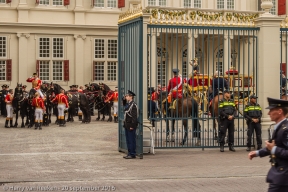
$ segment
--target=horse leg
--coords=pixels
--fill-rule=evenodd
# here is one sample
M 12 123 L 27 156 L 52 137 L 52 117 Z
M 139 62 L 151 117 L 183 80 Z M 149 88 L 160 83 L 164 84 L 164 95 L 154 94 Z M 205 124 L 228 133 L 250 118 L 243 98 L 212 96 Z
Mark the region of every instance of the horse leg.
M 171 142 L 174 142 L 175 140 L 175 133 L 174 135 L 175 131 L 175 119 L 173 119 L 172 122 L 172 129 Z
M 101 113 L 99 109 L 98 112 L 98 118 L 97 116 L 96 121 L 99 121 L 100 119 L 100 113 Z
M 24 121 L 25 115 L 21 115 L 22 123 L 21 124 L 21 128 L 25 128 Z
M 180 144 L 180 145 L 184 145 L 187 139 L 188 133 L 188 129 L 187 120 L 183 120 L 182 122 L 182 126 L 184 126 L 184 130 L 185 134 L 184 132 L 184 137 L 181 143 Z
M 213 127 L 214 133 L 215 135 L 214 140 L 218 140 L 217 131 L 218 130 L 217 127 L 218 123 L 219 124 L 217 119 L 217 124 L 216 126 L 216 121 L 214 116 L 213 121 Z
M 109 115 L 108 122 L 112 122 L 111 108 L 109 105 L 109 114 L 108 112 Z
M 103 110 L 103 115 L 101 121 L 104 121 L 105 119 L 105 115 Z
M 18 125 L 18 114 L 19 110 L 17 108 L 16 110 L 15 114 L 16 112 L 15 123 L 13 127 L 15 127 L 15 129 Z

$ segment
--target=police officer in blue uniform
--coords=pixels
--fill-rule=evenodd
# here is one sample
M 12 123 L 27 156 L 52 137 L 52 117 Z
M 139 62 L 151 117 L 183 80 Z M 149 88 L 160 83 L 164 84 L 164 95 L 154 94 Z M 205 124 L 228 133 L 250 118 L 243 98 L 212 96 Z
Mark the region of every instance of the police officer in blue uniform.
M 133 100 L 133 98 L 137 95 L 128 89 L 128 93 L 125 96 L 126 101 L 127 101 L 125 106 L 124 123 L 125 133 L 128 152 L 127 156 L 125 156 L 122 158 L 128 159 L 132 159 L 136 158 L 136 129 L 138 125 L 138 109 L 137 105 Z
M 234 101 L 232 100 L 231 99 L 230 91 L 228 90 L 224 90 L 224 96 L 223 100 L 220 100 L 219 103 L 219 112 L 220 116 L 219 120 L 220 124 L 220 134 L 219 132 L 220 139 L 219 144 L 220 142 L 220 151 L 224 153 L 224 149 L 225 139 L 227 128 L 228 130 L 228 142 L 229 150 L 235 152 L 234 145 L 234 114 L 236 110 Z
M 221 91 L 221 92 L 228 89 L 229 87 L 228 88 L 228 83 L 223 77 L 219 75 L 221 73 L 217 71 L 214 74 L 214 78 L 213 78 L 211 87 L 213 91 L 212 92 L 209 96 L 209 101 L 210 101 L 216 96 L 220 93 L 218 92 Z
M 251 149 L 251 141 L 252 135 L 255 129 L 257 144 L 257 150 L 261 149 L 262 147 L 261 127 L 261 124 L 262 110 L 259 104 L 256 102 L 257 96 L 253 94 L 253 95 L 250 96 L 250 102 L 245 106 L 244 113 L 244 117 L 248 126 L 247 135 L 247 147 L 246 151 L 250 151 Z
M 270 109 L 268 113 L 270 115 L 271 121 L 275 121 L 276 125 L 274 125 L 274 129 L 272 137 L 269 141 L 265 141 L 266 147 L 256 151 L 253 151 L 248 154 L 248 157 L 251 161 L 254 157 L 258 157 L 270 156 L 271 167 L 268 173 L 266 180 L 269 184 L 268 192 L 288 192 L 288 120 L 285 118 L 288 113 L 288 100 L 275 99 L 267 97 L 269 105 L 266 109 Z

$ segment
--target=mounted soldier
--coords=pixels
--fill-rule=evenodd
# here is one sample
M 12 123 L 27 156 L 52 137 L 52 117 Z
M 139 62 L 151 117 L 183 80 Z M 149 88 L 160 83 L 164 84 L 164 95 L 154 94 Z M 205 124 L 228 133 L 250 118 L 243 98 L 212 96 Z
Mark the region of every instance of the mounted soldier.
M 216 71 L 214 74 L 214 79 L 213 77 L 211 88 L 212 88 L 212 92 L 209 96 L 209 101 L 210 101 L 216 96 L 220 93 L 224 92 L 223 91 L 228 89 L 228 84 L 226 80 L 221 76 L 220 77 L 220 72 Z
M 168 86 L 167 90 L 169 94 L 168 97 L 171 97 L 171 102 L 172 104 L 174 100 L 180 98 L 182 98 L 182 86 L 183 82 L 182 77 L 180 77 L 178 76 L 179 70 L 177 69 L 172 69 L 174 77 L 169 80 Z
M 29 77 L 26 81 L 27 82 L 31 82 L 32 84 L 32 89 L 35 89 L 43 99 L 44 97 L 44 96 L 40 88 L 40 87 L 42 84 L 42 82 L 38 76 L 37 73 L 33 73 L 33 76 Z

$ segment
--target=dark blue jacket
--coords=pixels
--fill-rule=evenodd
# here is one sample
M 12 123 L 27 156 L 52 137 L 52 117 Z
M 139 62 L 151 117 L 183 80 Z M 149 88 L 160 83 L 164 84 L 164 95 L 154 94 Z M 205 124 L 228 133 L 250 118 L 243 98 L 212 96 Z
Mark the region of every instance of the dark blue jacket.
M 226 80 L 222 77 L 216 77 L 218 78 L 214 78 L 212 81 L 212 87 L 214 96 L 217 95 L 219 90 L 224 91 L 226 89 L 228 89 L 228 84 Z
M 272 163 L 272 166 L 268 173 L 267 177 L 267 181 L 268 183 L 272 183 L 276 185 L 288 185 L 288 120 L 286 119 L 278 126 L 277 130 L 273 132 L 272 139 L 273 140 L 275 140 L 275 144 L 277 147 L 275 151 L 275 153 L 274 166 Z M 259 150 L 259 156 L 262 157 L 267 156 L 271 154 L 272 153 L 265 148 L 262 148 L 264 149 Z

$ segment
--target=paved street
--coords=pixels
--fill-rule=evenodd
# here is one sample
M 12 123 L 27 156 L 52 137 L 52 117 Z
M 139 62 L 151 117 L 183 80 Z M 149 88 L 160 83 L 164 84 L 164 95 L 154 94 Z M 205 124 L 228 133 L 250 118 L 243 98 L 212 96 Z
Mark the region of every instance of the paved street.
M 236 153 L 230 152 L 225 148 L 225 153 L 220 153 L 218 148 L 210 149 L 177 149 L 157 150 L 155 155 L 145 154 L 143 159 L 126 160 L 122 158 L 123 154 L 117 151 L 117 123 L 97 122 L 93 116 L 91 124 L 81 124 L 80 122 L 68 123 L 66 127 L 59 127 L 53 124 L 48 127 L 43 127 L 42 131 L 29 128 L 4 128 L 5 119 L 1 116 L 0 123 L 0 186 L 0 191 L 125 191 L 197 191 L 201 192 L 222 191 L 256 191 L 266 191 L 268 186 L 265 182 L 265 176 L 270 167 L 268 158 L 257 158 L 252 161 L 248 160 L 245 148 L 236 148 Z

